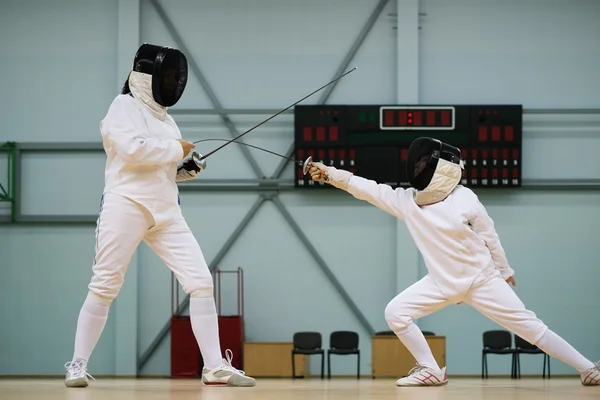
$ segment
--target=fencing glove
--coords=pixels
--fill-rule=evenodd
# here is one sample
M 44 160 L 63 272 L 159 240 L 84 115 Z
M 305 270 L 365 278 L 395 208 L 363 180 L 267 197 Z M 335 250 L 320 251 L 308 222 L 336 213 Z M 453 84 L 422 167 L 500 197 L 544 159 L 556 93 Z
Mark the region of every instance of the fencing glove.
M 199 159 L 203 156 L 194 151 L 189 158 L 185 159 L 182 163 L 178 168 L 176 176 L 176 182 L 182 182 L 194 179 L 198 173 L 206 168 L 206 161 Z
M 345 190 L 347 189 L 349 179 L 353 174 L 348 171 L 334 168 L 336 167 L 327 166 L 320 162 L 311 162 L 309 169 L 309 172 L 313 180 L 319 182 L 323 181 L 324 182 L 332 185 L 340 189 Z

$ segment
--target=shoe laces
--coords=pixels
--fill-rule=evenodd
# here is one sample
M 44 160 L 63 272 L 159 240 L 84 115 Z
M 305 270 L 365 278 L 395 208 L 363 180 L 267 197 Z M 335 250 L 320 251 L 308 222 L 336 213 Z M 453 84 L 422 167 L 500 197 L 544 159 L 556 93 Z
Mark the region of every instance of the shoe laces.
M 239 370 L 232 366 L 233 354 L 231 350 L 227 349 L 225 353 L 226 357 L 227 358 L 223 359 L 225 367 L 228 369 L 232 370 L 233 372 L 241 375 L 245 375 L 245 371 Z
M 93 380 L 95 381 L 95 379 L 92 375 L 88 373 L 85 364 L 85 362 L 81 360 L 74 360 L 76 361 L 67 362 L 64 366 L 67 370 L 71 369 L 77 374 L 81 373 L 82 372 L 87 376 Z
M 408 375 L 410 376 L 411 375 L 416 374 L 420 372 L 425 369 L 427 369 L 427 367 L 423 365 L 418 364 L 410 370 Z

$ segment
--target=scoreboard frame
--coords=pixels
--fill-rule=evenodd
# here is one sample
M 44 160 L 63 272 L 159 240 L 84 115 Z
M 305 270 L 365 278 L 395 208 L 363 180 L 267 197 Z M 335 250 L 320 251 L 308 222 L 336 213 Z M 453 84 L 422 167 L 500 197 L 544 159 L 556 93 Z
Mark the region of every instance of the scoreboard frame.
M 498 188 L 511 189 L 520 188 L 522 183 L 522 132 L 523 106 L 518 104 L 430 105 L 383 104 L 350 105 L 345 104 L 297 105 L 294 110 L 294 158 L 304 160 L 308 156 L 329 166 L 344 169 L 368 179 L 394 187 L 409 187 L 406 172 L 407 150 L 413 140 L 423 136 L 433 137 L 460 148 L 465 165 L 461 184 L 474 188 Z M 298 188 L 323 188 L 329 185 L 312 181 L 309 176 L 303 174 L 301 166 L 297 166 L 295 171 L 294 186 Z M 410 125 L 400 116 L 403 111 L 406 118 L 411 111 L 421 111 L 419 120 Z M 387 124 L 383 120 L 385 112 L 389 112 Z M 442 112 L 447 114 L 441 118 Z

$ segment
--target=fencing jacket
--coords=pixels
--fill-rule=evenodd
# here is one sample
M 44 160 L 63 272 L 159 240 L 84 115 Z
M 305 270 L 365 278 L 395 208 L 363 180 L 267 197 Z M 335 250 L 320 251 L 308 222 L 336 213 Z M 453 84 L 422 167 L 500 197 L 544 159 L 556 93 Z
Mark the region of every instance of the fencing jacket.
M 143 205 L 152 212 L 157 208 L 178 204 L 178 189 L 175 179 L 178 162 L 184 156 L 182 146 L 176 139 L 181 139 L 181 133 L 171 116 L 167 114 L 164 121 L 157 118 L 143 102 L 127 94 L 117 96 L 110 106 L 106 116 L 101 122 L 100 127 L 104 147 L 107 157 L 105 171 L 105 193 L 115 193 L 129 198 Z
M 464 295 L 479 274 L 493 266 L 499 270 L 504 280 L 513 275 L 514 271 L 509 265 L 492 220 L 473 191 L 463 186 L 457 186 L 447 198 L 437 203 L 421 207 L 415 203 L 416 190 L 412 188 L 407 189 L 399 188 L 394 190 L 390 186 L 360 177 L 343 170 L 328 169 L 329 183 L 348 192 L 356 198 L 370 203 L 404 221 L 423 258 L 430 275 L 448 298 Z

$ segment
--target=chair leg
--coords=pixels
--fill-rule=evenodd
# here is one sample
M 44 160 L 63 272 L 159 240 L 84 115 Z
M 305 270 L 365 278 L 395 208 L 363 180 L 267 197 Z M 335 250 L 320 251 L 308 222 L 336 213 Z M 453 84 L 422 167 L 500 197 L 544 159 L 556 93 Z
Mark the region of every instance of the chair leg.
M 517 378 L 520 379 L 521 379 L 520 361 L 520 354 L 517 354 L 516 364 Z
M 360 353 L 357 353 L 357 380 L 361 379 L 360 378 Z
M 487 359 L 487 355 L 486 353 L 484 357 L 485 363 L 484 361 L 485 371 L 485 379 L 488 379 L 488 370 Z
M 511 358 L 511 375 L 510 373 L 511 379 L 515 379 L 516 377 L 516 353 L 512 353 Z
M 546 377 L 546 356 L 544 353 L 543 360 L 543 379 L 547 378 Z
M 481 378 L 482 380 L 485 379 L 484 371 L 485 361 L 485 353 L 482 352 L 482 356 L 481 373 Z
M 328 351 L 327 356 L 327 365 L 328 375 L 328 379 L 331 379 L 331 355 Z
M 296 375 L 295 372 L 295 359 L 294 355 L 296 354 L 292 353 L 292 379 L 295 379 Z
M 321 353 L 321 378 L 323 381 L 324 377 L 324 361 L 325 357 L 324 353 Z

